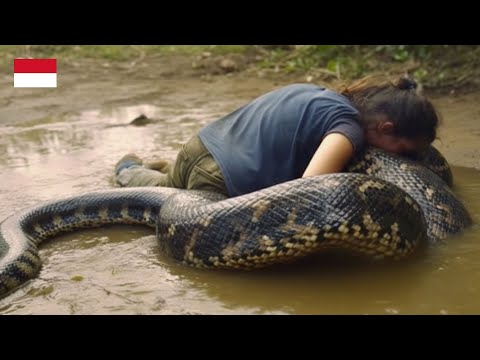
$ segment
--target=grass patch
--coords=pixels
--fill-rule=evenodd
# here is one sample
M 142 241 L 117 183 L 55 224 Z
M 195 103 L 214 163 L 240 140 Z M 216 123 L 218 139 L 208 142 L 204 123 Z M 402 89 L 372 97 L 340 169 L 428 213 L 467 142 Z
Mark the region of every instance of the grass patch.
M 432 89 L 470 87 L 480 87 L 480 46 L 476 45 L 301 45 L 289 50 L 275 49 L 265 54 L 264 58 L 258 64 L 261 68 L 273 69 L 277 72 L 309 74 L 319 78 L 334 78 L 344 80 L 356 79 L 368 75 L 381 73 L 392 76 L 407 75 L 415 79 L 425 87 Z

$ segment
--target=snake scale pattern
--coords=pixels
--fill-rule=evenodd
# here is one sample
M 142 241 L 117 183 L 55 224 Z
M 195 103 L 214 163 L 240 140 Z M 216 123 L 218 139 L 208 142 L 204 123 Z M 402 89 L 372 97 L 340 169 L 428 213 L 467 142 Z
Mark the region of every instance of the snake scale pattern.
M 167 188 L 118 188 L 81 194 L 36 205 L 9 216 L 0 225 L 0 296 L 6 295 L 37 275 L 42 267 L 37 248 L 45 240 L 61 233 L 108 224 L 141 224 L 155 228 L 160 249 L 170 256 L 185 264 L 200 267 L 247 269 L 292 261 L 327 248 L 340 248 L 376 259 L 403 259 L 415 254 L 419 247 L 437 242 L 457 233 L 471 224 L 471 218 L 463 204 L 451 190 L 452 174 L 444 158 L 432 147 L 416 161 L 399 157 L 371 147 L 351 162 L 346 173 L 334 174 L 298 179 L 235 198 L 228 198 L 214 193 Z

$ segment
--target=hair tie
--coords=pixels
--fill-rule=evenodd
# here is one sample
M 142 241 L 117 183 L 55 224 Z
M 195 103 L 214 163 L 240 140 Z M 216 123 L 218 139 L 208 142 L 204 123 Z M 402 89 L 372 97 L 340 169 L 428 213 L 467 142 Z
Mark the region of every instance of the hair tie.
M 418 87 L 417 86 L 416 84 L 412 82 L 413 83 L 408 84 L 406 88 L 406 90 L 414 90 Z
M 407 78 L 401 78 L 398 83 L 397 86 L 399 89 L 404 90 L 410 91 L 411 90 L 416 90 L 417 86 L 417 84 L 414 80 Z

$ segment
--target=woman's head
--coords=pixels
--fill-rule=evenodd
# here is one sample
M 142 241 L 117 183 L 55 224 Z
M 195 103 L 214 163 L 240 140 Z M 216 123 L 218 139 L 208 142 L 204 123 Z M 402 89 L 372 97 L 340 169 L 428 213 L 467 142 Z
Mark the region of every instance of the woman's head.
M 393 152 L 401 154 L 409 154 L 417 152 L 435 140 L 439 120 L 436 110 L 430 101 L 416 92 L 416 83 L 412 80 L 402 78 L 396 83 L 389 82 L 379 83 L 371 79 L 364 79 L 340 90 L 342 94 L 346 96 L 360 112 L 362 124 L 365 128 L 366 140 L 368 144 Z

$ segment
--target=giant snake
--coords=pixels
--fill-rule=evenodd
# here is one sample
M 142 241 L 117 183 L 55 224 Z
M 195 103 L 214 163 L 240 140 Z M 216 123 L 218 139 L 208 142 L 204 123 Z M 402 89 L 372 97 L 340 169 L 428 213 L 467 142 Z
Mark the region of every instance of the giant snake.
M 169 256 L 185 264 L 201 267 L 247 269 L 295 260 L 328 248 L 338 248 L 362 254 L 375 259 L 400 259 L 410 257 L 422 245 L 434 243 L 460 231 L 472 223 L 466 208 L 450 189 L 452 181 L 450 169 L 441 154 L 432 147 L 417 160 L 403 158 L 374 148 L 369 148 L 349 164 L 348 172 L 296 179 L 245 195 L 229 198 L 210 192 L 151 187 L 111 189 L 81 194 L 32 206 L 10 216 L 0 224 L 0 296 L 7 294 L 38 274 L 41 266 L 37 248 L 43 241 L 55 235 L 78 229 L 110 224 L 140 224 L 155 227 L 160 249 Z

